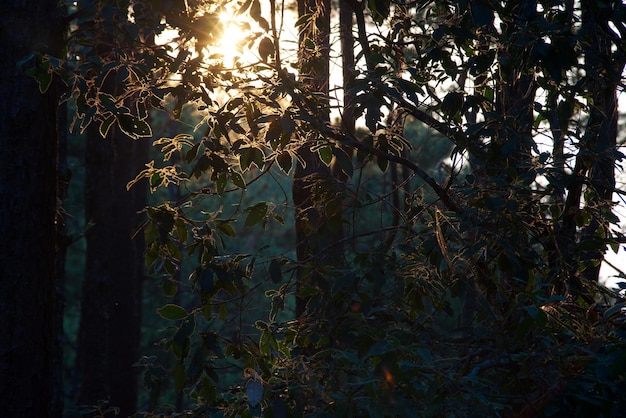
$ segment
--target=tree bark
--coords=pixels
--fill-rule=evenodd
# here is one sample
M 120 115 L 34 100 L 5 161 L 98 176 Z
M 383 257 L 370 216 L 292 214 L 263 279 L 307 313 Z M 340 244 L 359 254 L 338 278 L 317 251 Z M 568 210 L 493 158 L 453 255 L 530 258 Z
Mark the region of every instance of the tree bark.
M 134 240 L 133 235 L 140 222 L 139 212 L 146 206 L 147 182 L 141 181 L 128 191 L 126 186 L 139 173 L 147 160 L 149 142 L 145 139 L 134 141 L 116 127 L 110 129 L 106 138 L 101 137 L 97 124 L 91 124 L 86 130 L 85 173 L 85 219 L 88 225 L 85 236 L 87 245 L 85 275 L 83 283 L 77 360 L 81 382 L 79 401 L 80 405 L 97 405 L 102 401 L 107 401 L 106 407 L 118 407 L 122 416 L 128 416 L 136 412 L 138 392 L 138 369 L 133 366 L 139 358 L 143 275 L 144 277 L 143 238 L 139 233 Z M 111 45 L 121 41 L 105 28 L 101 30 L 101 49 L 97 52 L 106 60 L 117 60 Z M 113 75 L 109 75 L 100 87 L 102 91 L 116 97 L 119 89 Z M 126 19 L 126 13 L 116 9 L 111 21 L 104 24 L 113 25 Z
M 57 102 L 53 89 L 44 95 L 39 93 L 36 82 L 24 73 L 27 66 L 33 64 L 32 60 L 21 66 L 17 62 L 41 46 L 53 54 L 60 50 L 63 41 L 62 36 L 61 14 L 56 1 L 42 0 L 29 2 L 6 0 L 0 6 L 0 89 L 3 99 L 0 105 L 0 194 L 0 235 L 2 239 L 0 250 L 0 310 L 2 317 L 0 324 L 0 412 L 6 417 L 60 417 L 62 410 L 59 381 L 60 363 L 56 340 L 59 329 L 55 293 L 57 262 L 57 168 L 58 137 L 56 116 Z
M 108 400 L 111 406 L 119 407 L 123 417 L 135 412 L 138 392 L 137 373 L 133 365 L 139 358 L 141 299 L 141 290 L 143 274 L 143 243 L 132 239 L 133 232 L 139 223 L 137 212 L 145 206 L 145 188 L 139 183 L 131 191 L 126 191 L 126 184 L 135 177 L 145 159 L 143 140 L 135 142 L 118 131 L 104 139 L 98 134 L 97 126 L 88 128 L 86 155 L 85 215 L 87 222 L 93 224 L 86 233 L 87 244 L 86 267 L 83 289 L 81 318 L 79 336 L 79 354 L 82 385 L 79 400 L 81 404 L 94 405 L 99 401 Z
M 613 17 L 613 9 L 607 4 L 601 4 L 594 1 L 581 1 L 582 11 L 583 29 L 586 33 L 590 46 L 585 56 L 586 72 L 589 76 L 590 94 L 592 98 L 589 120 L 587 126 L 588 139 L 586 147 L 594 159 L 589 169 L 589 180 L 594 192 L 586 203 L 588 207 L 601 210 L 583 230 L 581 241 L 594 240 L 602 240 L 609 235 L 608 221 L 603 218 L 602 211 L 610 211 L 615 182 L 615 158 L 616 154 L 618 118 L 617 94 L 625 64 L 624 59 L 613 53 L 613 40 L 617 37 L 610 28 L 609 23 Z M 604 257 L 604 249 L 585 252 L 582 259 L 593 262 L 582 272 L 586 282 L 594 283 L 598 281 L 600 269 L 600 262 Z
M 317 200 L 332 181 L 330 168 L 323 164 L 310 148 L 318 138 L 303 138 L 302 144 L 298 151 L 299 157 L 305 164 L 298 163 L 295 169 L 292 190 L 292 196 L 296 210 L 295 223 L 297 260 L 302 264 L 298 271 L 297 284 L 299 294 L 306 281 L 318 281 L 317 274 L 306 267 L 306 261 L 312 256 L 319 257 L 326 244 L 332 243 L 332 236 L 325 225 L 326 216 L 323 208 L 316 207 Z M 317 19 L 311 19 L 311 23 L 302 26 L 299 38 L 300 76 L 309 93 L 320 93 L 321 98 L 310 98 L 310 100 L 320 100 L 316 105 L 319 113 L 315 116 L 319 123 L 329 123 L 329 107 L 326 101 L 329 91 L 329 61 L 330 45 L 329 41 L 330 19 L 330 0 L 298 0 L 298 12 L 299 16 L 320 14 Z M 307 298 L 296 295 L 296 317 L 300 317 L 306 312 Z M 314 47 L 310 46 L 307 40 L 311 40 Z

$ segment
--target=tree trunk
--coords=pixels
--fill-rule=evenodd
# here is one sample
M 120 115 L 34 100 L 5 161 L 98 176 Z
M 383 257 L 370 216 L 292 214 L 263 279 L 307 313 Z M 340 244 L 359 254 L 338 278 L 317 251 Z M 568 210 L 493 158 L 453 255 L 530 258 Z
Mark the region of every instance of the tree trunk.
M 0 91 L 4 99 L 0 105 L 0 214 L 0 235 L 3 241 L 0 251 L 0 310 L 2 317 L 0 328 L 0 411 L 4 417 L 60 417 L 62 411 L 59 381 L 60 371 L 56 340 L 59 325 L 56 320 L 55 275 L 57 264 L 57 236 L 56 225 L 57 203 L 57 161 L 58 143 L 56 114 L 57 100 L 52 88 L 45 96 L 39 93 L 36 82 L 25 74 L 18 61 L 44 44 L 51 54 L 60 51 L 62 44 L 61 14 L 56 1 L 41 0 L 29 2 L 6 0 L 0 6 Z
M 102 400 L 108 400 L 111 406 L 120 407 L 123 417 L 135 412 L 137 395 L 137 373 L 133 365 L 139 358 L 141 295 L 143 273 L 143 244 L 131 238 L 138 223 L 137 213 L 145 204 L 145 189 L 138 184 L 131 191 L 126 191 L 126 185 L 136 175 L 145 159 L 143 149 L 138 154 L 138 148 L 145 147 L 139 141 L 135 142 L 117 131 L 103 140 L 94 126 L 88 129 L 86 155 L 85 214 L 87 222 L 93 224 L 86 233 L 87 245 L 86 268 L 83 286 L 82 309 L 79 336 L 79 353 L 82 384 L 80 399 L 81 404 L 93 405 Z
M 295 168 L 292 195 L 296 210 L 295 223 L 297 260 L 302 264 L 298 271 L 298 294 L 304 286 L 320 280 L 317 273 L 307 268 L 307 260 L 312 256 L 321 257 L 323 249 L 334 240 L 326 224 L 326 215 L 323 209 L 316 205 L 332 181 L 330 168 L 323 164 L 314 152 L 310 149 L 318 138 L 303 138 L 303 142 L 298 151 L 299 157 L 305 164 L 298 163 Z M 312 93 L 319 93 L 323 98 L 310 98 L 321 102 L 316 104 L 319 112 L 316 116 L 318 123 L 329 123 L 329 109 L 326 98 L 329 92 L 329 60 L 330 0 L 298 0 L 298 11 L 299 17 L 306 15 L 319 15 L 317 19 L 312 18 L 310 24 L 301 26 L 299 55 L 301 64 L 300 75 L 306 88 Z M 296 317 L 301 317 L 305 312 L 308 299 L 297 295 L 296 300 Z M 305 40 L 313 42 L 308 44 Z
M 139 223 L 137 212 L 145 206 L 145 189 L 140 183 L 128 192 L 125 185 L 137 174 L 145 160 L 144 144 L 135 142 L 116 131 L 108 138 L 102 139 L 94 126 L 87 138 L 85 203 L 86 221 L 94 224 L 87 232 L 87 258 L 83 291 L 79 346 L 81 362 L 82 377 L 81 404 L 93 404 L 100 400 L 110 400 L 110 404 L 121 408 L 123 416 L 135 412 L 137 395 L 137 373 L 133 365 L 138 360 L 139 354 L 141 310 L 141 290 L 143 274 L 143 242 L 130 239 Z
M 586 146 L 593 158 L 589 173 L 590 184 L 594 192 L 586 203 L 588 207 L 601 210 L 583 230 L 581 241 L 596 240 L 601 247 L 607 247 L 604 240 L 609 234 L 608 220 L 602 218 L 603 214 L 611 210 L 612 195 L 615 188 L 615 163 L 618 120 L 617 91 L 621 81 L 621 76 L 624 69 L 624 59 L 612 52 L 614 35 L 608 24 L 613 17 L 612 8 L 607 4 L 603 4 L 593 1 L 582 1 L 582 9 L 583 29 L 586 33 L 590 46 L 585 57 L 586 72 L 589 76 L 590 94 L 592 98 L 589 120 L 587 126 L 588 140 Z M 584 279 L 591 284 L 598 281 L 601 263 L 605 250 L 589 250 L 582 257 L 591 263 L 583 272 Z

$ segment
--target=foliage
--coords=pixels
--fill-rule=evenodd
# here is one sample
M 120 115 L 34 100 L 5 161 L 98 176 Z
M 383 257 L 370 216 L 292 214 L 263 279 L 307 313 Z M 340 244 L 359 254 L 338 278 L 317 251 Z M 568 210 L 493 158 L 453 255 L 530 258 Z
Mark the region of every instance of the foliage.
M 625 330 L 622 299 L 597 284 L 598 267 L 608 245 L 617 251 L 624 242 L 613 211 L 614 173 L 623 157 L 616 143 L 616 91 L 622 83 L 626 7 L 620 2 L 569 4 L 551 1 L 419 1 L 410 3 L 373 1 L 355 9 L 360 60 L 346 86 L 355 98 L 349 107 L 368 129 L 355 136 L 327 120 L 334 103 L 297 76 L 306 64 L 287 55 L 275 3 L 250 2 L 188 2 L 189 9 L 172 2 L 131 2 L 133 20 L 107 28 L 136 43 L 132 50 L 102 49 L 83 31 L 73 34 L 73 51 L 89 57 L 76 63 L 42 56 L 42 66 L 64 77 L 77 110 L 76 126 L 98 123 L 103 134 L 114 122 L 132 137 L 153 135 L 148 108 L 177 120 L 190 108 L 199 118 L 194 129 L 152 141 L 159 154 L 135 179 L 147 178 L 153 190 L 175 186 L 183 191 L 179 199 L 162 201 L 145 210 L 146 264 L 168 298 L 173 298 L 187 286 L 194 292 L 184 303 L 171 300 L 156 312 L 171 324 L 163 345 L 177 360 L 167 372 L 153 357 L 143 358 L 144 384 L 156 409 L 163 384 L 169 377 L 194 414 L 237 416 L 524 416 L 593 413 L 597 416 L 616 416 L 623 406 Z M 312 183 L 307 233 L 315 239 L 342 230 L 345 237 L 305 260 L 295 258 L 293 244 L 263 242 L 266 231 L 291 224 L 290 192 L 284 186 L 296 164 L 304 164 L 297 150 L 307 148 L 338 175 Z M 243 54 L 228 64 L 215 47 L 223 27 L 219 15 L 227 7 L 244 17 L 245 49 L 254 51 L 256 60 L 245 62 Z M 426 125 L 444 155 L 414 155 L 410 131 Z M 133 33 L 159 33 L 166 27 L 177 30 L 177 37 L 168 45 L 148 45 Z M 266 178 L 284 192 L 281 197 L 263 196 L 258 187 Z M 322 28 L 327 24 L 314 14 L 299 17 L 297 26 Z M 309 300 L 304 315 L 293 317 L 294 292 Z M 119 87 L 118 97 L 98 91 L 110 76 Z M 98 5 L 103 23 L 112 4 L 102 0 Z M 295 273 L 299 268 L 309 279 L 296 288 Z M 44 90 L 49 77 L 34 71 Z M 441 160 L 451 150 L 449 163 Z

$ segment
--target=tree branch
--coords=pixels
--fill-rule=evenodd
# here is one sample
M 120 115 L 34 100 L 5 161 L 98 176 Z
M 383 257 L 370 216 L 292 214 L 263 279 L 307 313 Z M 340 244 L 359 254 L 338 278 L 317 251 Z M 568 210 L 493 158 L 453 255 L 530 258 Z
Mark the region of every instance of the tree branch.
M 441 200 L 448 209 L 456 213 L 463 213 L 463 209 L 448 193 L 448 187 L 444 188 L 438 183 L 420 167 L 406 158 L 384 152 L 372 146 L 359 141 L 342 133 L 329 129 L 324 134 L 339 142 L 340 145 L 352 147 L 369 153 L 378 157 L 387 159 L 389 161 L 394 162 L 409 168 L 418 176 L 428 184 Z

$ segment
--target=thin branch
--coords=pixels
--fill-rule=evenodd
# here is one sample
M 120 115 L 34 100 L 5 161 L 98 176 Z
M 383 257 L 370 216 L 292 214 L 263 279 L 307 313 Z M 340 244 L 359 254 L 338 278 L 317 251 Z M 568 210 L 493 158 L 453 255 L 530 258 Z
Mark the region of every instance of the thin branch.
M 446 207 L 456 213 L 461 214 L 464 210 L 448 193 L 448 188 L 442 186 L 438 183 L 419 166 L 406 158 L 384 152 L 368 144 L 366 144 L 344 134 L 333 130 L 326 130 L 324 134 L 339 142 L 343 146 L 349 146 L 369 153 L 378 157 L 407 167 L 428 184 L 441 200 Z

